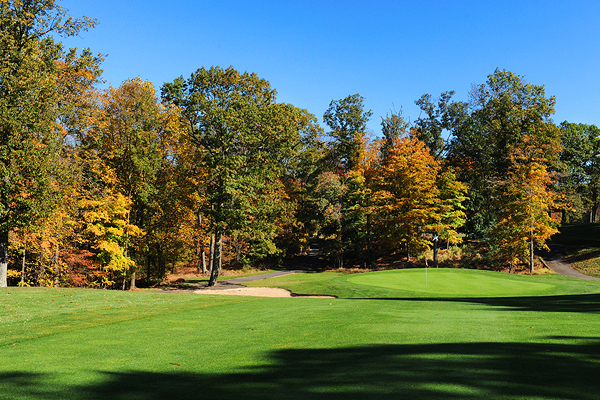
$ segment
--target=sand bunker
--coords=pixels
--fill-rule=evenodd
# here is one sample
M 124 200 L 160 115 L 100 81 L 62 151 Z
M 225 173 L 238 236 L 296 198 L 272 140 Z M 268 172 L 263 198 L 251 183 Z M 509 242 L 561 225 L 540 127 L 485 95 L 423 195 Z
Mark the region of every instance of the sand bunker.
M 195 290 L 194 293 L 201 294 L 233 295 L 267 297 L 296 297 L 319 298 L 335 298 L 331 296 L 312 296 L 296 295 L 285 289 L 264 287 L 245 287 L 243 288 L 238 288 L 214 290 L 209 290 L 205 289 Z

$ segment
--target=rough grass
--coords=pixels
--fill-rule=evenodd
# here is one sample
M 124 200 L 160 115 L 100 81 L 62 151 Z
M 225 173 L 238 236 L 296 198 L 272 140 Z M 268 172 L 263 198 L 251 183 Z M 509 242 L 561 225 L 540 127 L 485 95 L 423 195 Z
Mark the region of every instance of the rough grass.
M 426 291 L 419 290 L 421 270 L 359 274 L 301 274 L 269 280 L 271 285 L 287 285 L 324 294 L 337 294 L 340 299 L 268 298 L 197 295 L 182 293 L 130 293 L 87 290 L 16 288 L 0 289 L 0 399 L 265 399 L 466 399 L 470 398 L 509 399 L 595 399 L 600 388 L 600 340 L 597 329 L 600 319 L 600 284 L 555 276 L 517 277 L 483 271 L 445 271 L 437 275 L 449 286 L 428 284 Z M 452 292 L 455 287 L 472 288 L 469 297 Z M 508 295 L 481 296 L 501 291 L 498 284 L 513 292 Z M 472 283 L 479 276 L 482 285 Z
M 552 240 L 557 243 L 564 245 L 566 260 L 576 269 L 584 274 L 596 277 L 600 277 L 600 224 L 567 224 L 562 226 L 560 234 L 553 236 Z

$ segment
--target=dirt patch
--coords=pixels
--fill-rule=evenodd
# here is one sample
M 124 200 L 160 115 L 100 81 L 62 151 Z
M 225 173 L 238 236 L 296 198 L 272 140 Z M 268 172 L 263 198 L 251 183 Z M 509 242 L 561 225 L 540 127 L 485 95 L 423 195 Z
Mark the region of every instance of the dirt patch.
M 336 298 L 332 296 L 311 296 L 297 295 L 285 289 L 264 287 L 237 287 L 239 288 L 223 289 L 217 290 L 203 289 L 195 290 L 194 293 L 201 294 L 236 295 L 245 296 L 270 297 L 276 297 L 280 298 L 287 297 L 295 297 L 318 298 Z

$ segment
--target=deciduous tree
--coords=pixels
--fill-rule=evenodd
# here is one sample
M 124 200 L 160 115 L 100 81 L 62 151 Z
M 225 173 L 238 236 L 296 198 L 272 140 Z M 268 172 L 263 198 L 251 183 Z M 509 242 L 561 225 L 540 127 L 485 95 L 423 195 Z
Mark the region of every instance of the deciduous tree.
M 560 126 L 562 149 L 560 153 L 560 159 L 563 163 L 565 176 L 560 181 L 561 189 L 574 205 L 579 205 L 574 209 L 581 215 L 585 212 L 589 214 L 588 222 L 597 222 L 597 215 L 600 202 L 600 129 L 594 125 L 568 123 L 564 121 Z M 566 212 L 563 219 L 566 223 Z
M 467 203 L 467 230 L 471 237 L 484 237 L 497 220 L 496 210 L 491 201 L 493 197 L 494 182 L 505 177 L 511 164 L 509 154 L 528 137 L 529 143 L 543 151 L 542 157 L 546 166 L 555 166 L 558 159 L 558 151 L 560 147 L 559 131 L 550 118 L 554 112 L 555 97 L 546 97 L 544 86 L 526 83 L 522 77 L 508 71 L 497 69 L 493 74 L 489 75 L 486 83 L 474 86 L 470 94 L 469 113 L 454 120 L 453 132 L 448 155 L 449 161 L 456 169 L 459 179 L 469 186 L 469 195 L 470 199 Z
M 36 0 L 32 1 L 0 1 L 0 101 L 0 175 L 2 179 L 0 190 L 0 286 L 6 286 L 9 229 L 27 225 L 44 215 L 53 186 L 49 184 L 53 176 L 52 172 L 57 162 L 62 136 L 57 120 L 60 100 L 58 85 L 57 61 L 63 57 L 62 47 L 51 38 L 50 34 L 73 35 L 94 25 L 94 21 L 87 18 L 79 19 L 67 18 L 65 11 L 52 0 Z
M 271 223 L 252 213 L 246 206 L 260 207 L 260 201 L 272 200 L 271 195 L 278 191 L 279 177 L 291 154 L 295 152 L 300 138 L 300 117 L 302 111 L 290 105 L 276 103 L 276 94 L 267 81 L 249 73 L 240 73 L 232 68 L 224 69 L 215 67 L 208 69 L 200 68 L 187 80 L 180 78 L 163 86 L 163 97 L 166 101 L 181 107 L 189 125 L 191 139 L 202 153 L 202 161 L 206 167 L 206 196 L 209 207 L 205 212 L 210 218 L 216 237 L 215 265 L 208 285 L 215 285 L 220 271 L 223 235 L 238 230 L 247 224 L 265 228 L 263 239 L 272 240 L 270 230 Z
M 411 254 L 418 253 L 430 248 L 431 242 L 427 235 L 439 230 L 441 218 L 439 207 L 439 190 L 437 186 L 437 177 L 440 170 L 440 164 L 433 157 L 424 143 L 413 137 L 408 136 L 397 140 L 392 148 L 388 152 L 388 156 L 374 180 L 374 198 L 380 231 L 392 250 L 404 251 L 410 261 Z
M 545 242 L 549 237 L 558 232 L 557 227 L 559 223 L 551 217 L 550 212 L 562 207 L 559 197 L 552 189 L 553 180 L 545 164 L 542 151 L 525 137 L 523 141 L 523 145 L 513 150 L 510 159 L 511 163 L 506 178 L 497 183 L 496 199 L 499 216 L 498 222 L 490 231 L 492 241 L 497 245 L 499 254 L 503 256 L 512 266 L 524 260 L 527 255 L 530 272 L 533 272 L 534 265 L 533 256 L 535 246 L 548 249 Z

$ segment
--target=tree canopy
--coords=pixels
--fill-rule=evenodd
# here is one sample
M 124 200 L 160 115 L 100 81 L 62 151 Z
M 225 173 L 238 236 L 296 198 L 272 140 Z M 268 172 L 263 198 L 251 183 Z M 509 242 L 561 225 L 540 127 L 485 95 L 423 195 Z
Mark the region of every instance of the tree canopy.
M 228 67 L 200 67 L 187 78 L 182 76 L 162 85 L 159 96 L 154 84 L 137 77 L 115 86 L 102 86 L 102 57 L 89 50 L 64 49 L 58 38 L 75 35 L 97 24 L 88 17 L 75 19 L 53 1 L 0 1 L 0 243 L 0 285 L 86 286 L 123 289 L 158 284 L 177 266 L 194 266 L 199 273 L 210 273 L 209 285 L 215 285 L 223 266 L 238 267 L 278 265 L 286 258 L 317 244 L 325 261 L 335 267 L 370 267 L 431 258 L 431 247 L 437 264 L 438 241 L 453 246 L 484 248 L 496 261 L 493 265 L 533 265 L 533 255 L 558 229 L 559 221 L 598 220 L 600 132 L 596 126 L 564 122 L 558 127 L 552 119 L 556 98 L 546 95 L 544 86 L 526 82 L 522 76 L 497 68 L 483 84 L 473 85 L 467 101 L 455 101 L 453 91 L 443 92 L 438 99 L 427 93 L 415 101 L 422 114 L 411 124 L 400 109 L 381 117 L 381 132 L 370 132 L 366 124 L 374 114 L 365 107 L 366 99 L 357 93 L 330 102 L 321 122 L 306 110 L 277 101 L 276 91 L 266 79 Z

